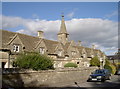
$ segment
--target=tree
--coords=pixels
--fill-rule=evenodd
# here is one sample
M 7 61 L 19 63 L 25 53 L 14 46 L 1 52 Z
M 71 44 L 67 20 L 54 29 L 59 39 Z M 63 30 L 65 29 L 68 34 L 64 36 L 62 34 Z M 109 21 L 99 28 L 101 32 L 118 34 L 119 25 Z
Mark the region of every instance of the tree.
M 96 57 L 93 57 L 90 61 L 90 66 L 98 66 L 99 68 L 100 64 L 100 59 L 99 61 L 98 57 L 94 56 Z
M 39 53 L 29 53 L 25 54 L 22 54 L 18 56 L 14 62 L 14 64 L 20 68 L 27 69 L 40 70 L 53 69 L 53 63 L 51 58 L 44 55 L 40 55 Z

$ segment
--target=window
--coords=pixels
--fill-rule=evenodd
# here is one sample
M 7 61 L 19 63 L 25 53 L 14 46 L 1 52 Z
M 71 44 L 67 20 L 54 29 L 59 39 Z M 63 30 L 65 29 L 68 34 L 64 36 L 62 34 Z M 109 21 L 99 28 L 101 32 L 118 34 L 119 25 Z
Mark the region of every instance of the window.
M 60 49 L 58 52 L 58 56 L 62 56 L 62 51 Z
M 76 55 L 76 51 L 73 51 L 71 52 L 72 56 Z
M 14 45 L 13 48 L 14 53 L 15 52 L 19 52 L 19 45 Z
M 83 58 L 87 57 L 86 56 L 85 52 L 83 55 Z
M 92 59 L 94 56 L 95 55 L 91 55 Z
M 40 54 L 44 54 L 45 52 L 45 50 L 42 46 L 39 50 Z

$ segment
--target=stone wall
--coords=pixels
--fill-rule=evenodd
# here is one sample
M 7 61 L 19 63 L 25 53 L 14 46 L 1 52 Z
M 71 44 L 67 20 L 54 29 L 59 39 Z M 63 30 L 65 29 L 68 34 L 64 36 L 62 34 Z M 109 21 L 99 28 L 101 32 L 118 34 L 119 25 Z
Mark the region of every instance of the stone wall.
M 17 87 L 42 87 L 40 86 L 60 87 L 74 84 L 74 82 L 80 82 L 78 83 L 86 82 L 87 79 L 89 75 L 92 71 L 96 69 L 96 68 L 91 67 L 89 68 L 72 68 L 58 69 L 54 70 L 38 71 L 26 70 L 12 73 L 14 72 L 9 73 L 11 72 L 9 72 L 3 73 L 3 87 L 10 87 L 8 86 Z

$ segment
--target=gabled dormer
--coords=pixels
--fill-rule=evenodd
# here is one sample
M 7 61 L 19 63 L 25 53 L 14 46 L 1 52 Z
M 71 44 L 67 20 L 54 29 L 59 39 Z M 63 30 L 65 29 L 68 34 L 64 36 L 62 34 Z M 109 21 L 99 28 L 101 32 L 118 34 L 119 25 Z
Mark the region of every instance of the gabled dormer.
M 23 51 L 24 51 L 24 45 L 19 37 L 18 33 L 17 35 L 16 33 L 15 36 L 7 43 L 9 44 L 7 44 L 9 48 L 10 48 L 12 53 L 19 53 Z
M 65 51 L 63 47 L 63 44 L 59 42 L 56 47 L 55 49 L 55 53 L 56 53 L 58 57 L 64 57 L 65 55 Z
M 85 49 L 85 48 L 82 49 L 82 53 L 81 57 L 83 58 L 87 58 L 87 53 Z
M 47 54 L 47 50 L 48 50 L 45 44 L 44 39 L 40 39 L 38 43 L 36 44 L 35 51 L 41 54 Z

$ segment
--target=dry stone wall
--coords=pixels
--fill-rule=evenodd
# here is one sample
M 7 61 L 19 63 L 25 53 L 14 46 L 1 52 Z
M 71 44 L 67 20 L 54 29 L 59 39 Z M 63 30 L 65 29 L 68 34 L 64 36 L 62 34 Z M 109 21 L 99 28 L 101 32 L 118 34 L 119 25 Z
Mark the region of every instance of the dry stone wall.
M 2 78 L 3 82 L 3 87 L 10 87 L 8 86 L 17 87 L 39 87 L 43 86 L 52 87 L 60 87 L 74 84 L 74 82 L 86 82 L 87 79 L 89 75 L 92 71 L 96 69 L 95 67 L 92 67 L 88 68 L 74 68 L 58 69 L 54 70 L 38 71 L 27 70 L 16 72 L 3 73 L 3 80 Z

